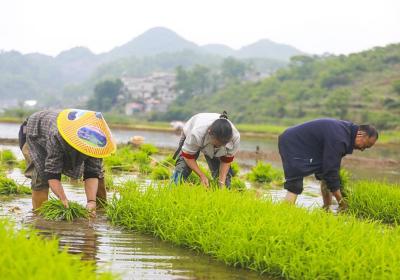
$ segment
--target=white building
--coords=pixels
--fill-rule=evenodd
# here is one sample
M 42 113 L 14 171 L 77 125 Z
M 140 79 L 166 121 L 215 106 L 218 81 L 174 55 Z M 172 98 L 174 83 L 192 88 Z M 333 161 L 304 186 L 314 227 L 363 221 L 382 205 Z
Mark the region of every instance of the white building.
M 144 111 L 148 112 L 153 111 L 166 111 L 169 104 L 175 100 L 177 93 L 175 88 L 176 82 L 176 75 L 172 73 L 157 72 L 149 76 L 141 78 L 135 77 L 122 77 L 121 79 L 124 84 L 126 93 L 125 94 L 128 100 L 131 100 L 137 102 L 142 102 L 145 106 Z

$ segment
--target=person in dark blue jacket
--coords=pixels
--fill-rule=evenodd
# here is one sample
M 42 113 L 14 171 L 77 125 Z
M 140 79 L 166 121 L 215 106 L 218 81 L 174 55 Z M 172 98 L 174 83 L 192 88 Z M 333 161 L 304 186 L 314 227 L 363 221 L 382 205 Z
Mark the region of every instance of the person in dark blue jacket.
M 335 197 L 341 210 L 347 209 L 347 204 L 343 199 L 340 189 L 341 185 L 340 180 L 339 173 L 342 157 L 353 152 L 353 149 L 363 150 L 372 147 L 378 139 L 378 132 L 372 125 L 357 125 L 351 122 L 347 121 L 332 119 L 317 119 L 286 129 L 278 138 L 279 152 L 282 160 L 285 176 L 284 188 L 288 191 L 285 200 L 294 204 L 298 195 L 302 193 L 303 189 L 303 178 L 308 175 L 315 174 L 316 178 L 321 181 L 321 187 L 324 205 L 323 207 L 328 210 L 332 201 L 332 195 Z

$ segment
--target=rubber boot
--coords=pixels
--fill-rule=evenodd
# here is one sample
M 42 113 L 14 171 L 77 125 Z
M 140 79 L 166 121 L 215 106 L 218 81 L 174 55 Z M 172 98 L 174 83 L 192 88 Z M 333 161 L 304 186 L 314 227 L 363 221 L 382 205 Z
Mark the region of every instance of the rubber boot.
M 101 208 L 106 204 L 107 200 L 107 195 L 105 183 L 105 179 L 104 177 L 98 179 L 98 187 L 96 197 L 97 205 L 100 209 Z
M 45 190 L 36 190 L 38 191 L 32 190 L 32 206 L 34 211 L 38 209 L 42 204 L 48 200 L 48 198 L 49 190 L 47 189 Z

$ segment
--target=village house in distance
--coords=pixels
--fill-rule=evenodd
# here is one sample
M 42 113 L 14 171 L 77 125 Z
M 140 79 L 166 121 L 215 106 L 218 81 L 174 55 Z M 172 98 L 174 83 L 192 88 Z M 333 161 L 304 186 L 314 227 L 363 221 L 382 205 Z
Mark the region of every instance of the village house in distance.
M 124 85 L 124 89 L 126 98 L 131 101 L 125 105 L 125 115 L 131 115 L 136 112 L 165 112 L 169 104 L 177 97 L 176 87 L 176 77 L 175 73 L 159 72 L 155 72 L 150 75 L 145 77 L 133 77 L 123 76 L 121 79 Z

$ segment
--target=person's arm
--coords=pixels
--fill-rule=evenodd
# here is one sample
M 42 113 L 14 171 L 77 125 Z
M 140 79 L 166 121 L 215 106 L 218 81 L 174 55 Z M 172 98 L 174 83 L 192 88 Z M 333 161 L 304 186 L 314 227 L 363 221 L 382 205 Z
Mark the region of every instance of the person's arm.
M 186 138 L 182 147 L 182 149 L 181 154 L 189 168 L 194 172 L 200 177 L 201 183 L 207 187 L 209 186 L 209 182 L 207 177 L 201 170 L 198 165 L 196 161 L 196 155 L 200 150 L 201 145 L 202 141 L 202 136 L 200 136 L 195 133 L 190 132 L 186 137 Z
M 99 179 L 97 178 L 87 178 L 84 183 L 85 187 L 85 191 L 87 199 L 87 203 L 86 208 L 93 214 L 95 214 L 96 206 L 96 197 L 98 186 Z
M 226 182 L 226 178 L 229 171 L 231 165 L 231 161 L 227 162 L 225 162 L 222 160 L 221 159 L 219 170 L 219 179 L 218 185 L 222 187 L 225 186 Z
M 49 138 L 46 144 L 46 151 L 47 153 L 45 161 L 45 169 L 44 171 L 46 179 L 52 192 L 61 200 L 65 207 L 68 207 L 68 200 L 65 193 L 61 183 L 61 176 L 63 165 L 63 157 L 64 153 L 58 140 L 56 136 L 52 134 Z
M 207 176 L 202 172 L 197 163 L 195 159 L 183 156 L 184 159 L 189 168 L 194 172 L 200 177 L 201 184 L 205 185 L 207 187 L 209 186 L 209 182 Z
M 346 202 L 344 200 L 340 190 L 341 185 L 339 172 L 340 170 L 341 162 L 342 158 L 345 154 L 345 145 L 340 142 L 331 142 L 325 144 L 323 153 L 323 177 L 327 184 L 328 188 L 337 201 L 340 207 L 344 209 L 347 208 Z
M 61 201 L 66 208 L 68 208 L 68 200 L 65 193 L 60 180 L 58 179 L 50 179 L 48 180 L 49 186 L 52 191 Z
M 98 189 L 99 179 L 102 175 L 102 159 L 89 157 L 85 160 L 84 165 L 84 180 L 85 190 L 87 201 L 86 208 L 95 215 L 96 205 L 96 198 Z

